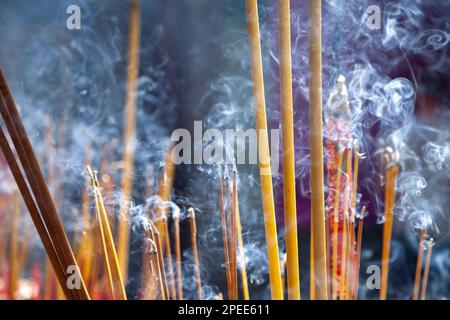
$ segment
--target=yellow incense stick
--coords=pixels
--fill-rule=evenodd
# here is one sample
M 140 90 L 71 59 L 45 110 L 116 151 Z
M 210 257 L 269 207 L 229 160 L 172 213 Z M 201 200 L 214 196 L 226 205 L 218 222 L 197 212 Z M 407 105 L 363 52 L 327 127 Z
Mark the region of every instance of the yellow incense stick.
M 258 148 L 260 177 L 262 200 L 266 238 L 267 254 L 268 258 L 271 293 L 273 299 L 278 300 L 283 300 L 283 292 L 282 288 L 276 222 L 274 200 L 273 195 L 269 145 L 267 127 L 265 99 L 262 61 L 258 15 L 258 8 L 256 0 L 247 0 L 247 17 L 252 70 L 253 86 L 253 90 L 256 118 L 256 126 L 258 137 Z
M 310 81 L 309 85 L 310 103 L 310 121 L 311 175 L 311 208 L 314 239 L 313 240 L 315 259 L 315 293 L 318 300 L 327 300 L 327 279 L 326 260 L 325 225 L 324 192 L 323 139 L 322 106 L 322 57 L 321 34 L 322 30 L 321 25 L 321 0 L 308 0 L 309 30 L 309 61 Z
M 279 0 L 279 7 L 280 45 L 280 65 L 281 99 L 282 142 L 283 148 L 282 158 L 283 162 L 283 180 L 284 200 L 285 222 L 287 266 L 288 300 L 296 300 L 300 299 L 300 284 L 298 254 L 297 222 L 296 201 L 295 174 L 295 160 L 293 120 L 292 76 L 291 53 L 290 11 L 290 0 Z
M 392 234 L 393 216 L 393 210 L 395 202 L 395 180 L 398 172 L 398 168 L 395 164 L 387 169 L 386 174 L 385 197 L 385 219 L 383 231 L 382 256 L 382 267 L 380 296 L 380 300 L 385 300 L 387 296 L 388 276 L 389 268 L 390 246 Z
M 115 246 L 108 219 L 101 194 L 99 190 L 99 184 L 97 178 L 90 168 L 91 167 L 87 167 L 92 180 L 92 185 L 96 202 L 100 230 L 104 251 L 105 259 L 105 263 L 110 265 L 110 281 L 113 280 L 113 299 L 116 295 L 117 290 L 117 297 L 122 300 L 127 300 L 125 289 Z
M 132 0 L 130 15 L 128 58 L 126 102 L 124 120 L 123 160 L 124 166 L 122 176 L 122 191 L 125 199 L 131 198 L 132 192 L 132 187 L 133 181 L 132 177 L 134 164 L 134 146 L 136 119 L 137 89 L 137 79 L 139 72 L 139 57 L 140 35 L 140 0 Z M 123 277 L 126 281 L 127 277 L 129 236 L 129 229 L 128 220 L 129 214 L 127 206 L 123 205 L 120 210 L 121 212 L 121 217 L 118 228 L 118 257 Z

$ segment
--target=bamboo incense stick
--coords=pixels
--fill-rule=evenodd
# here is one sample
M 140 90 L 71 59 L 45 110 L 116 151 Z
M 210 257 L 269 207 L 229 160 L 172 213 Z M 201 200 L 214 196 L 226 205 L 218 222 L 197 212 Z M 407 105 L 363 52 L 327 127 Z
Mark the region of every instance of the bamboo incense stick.
M 338 155 L 338 161 L 336 175 L 336 188 L 334 191 L 335 193 L 333 215 L 332 243 L 332 300 L 336 300 L 338 296 L 338 283 L 339 285 L 338 276 L 338 240 L 339 232 L 338 234 L 339 220 L 339 215 L 340 193 L 341 177 L 343 158 L 343 151 L 344 150 L 340 149 Z
M 322 30 L 321 25 L 321 0 L 308 0 L 309 29 L 309 59 L 310 81 L 309 87 L 310 101 L 310 127 L 311 163 L 311 210 L 313 218 L 314 239 L 313 240 L 315 259 L 315 290 L 317 299 L 322 300 L 328 300 L 327 291 L 326 249 L 325 236 L 325 221 L 324 198 L 323 134 L 322 121 L 322 57 L 321 34 Z
M 125 199 L 131 198 L 132 194 L 133 181 L 132 177 L 134 166 L 134 147 L 136 120 L 137 90 L 137 80 L 139 72 L 139 57 L 140 35 L 140 0 L 132 0 L 130 12 L 129 40 L 128 53 L 127 86 L 124 121 L 123 148 L 123 160 L 124 166 L 122 174 L 122 191 Z M 128 273 L 128 264 L 129 230 L 128 220 L 129 214 L 128 209 L 125 205 L 120 208 L 122 220 L 120 218 L 118 229 L 118 256 L 124 281 L 126 281 Z
M 90 299 L 82 278 L 80 274 L 81 285 L 80 289 L 69 289 L 66 285 L 67 270 L 69 266 L 75 266 L 75 271 L 80 272 L 55 206 L 45 181 L 32 147 L 5 79 L 0 69 L 0 111 L 21 164 L 30 186 L 30 191 L 20 168 L 5 136 L 3 130 L 0 130 L 0 143 L 11 171 L 13 174 L 29 211 L 54 267 L 57 271 L 59 280 L 67 298 L 80 299 Z M 51 242 L 54 246 L 51 250 Z M 31 190 L 34 196 L 31 196 Z
M 358 221 L 357 245 L 356 248 L 356 264 L 355 268 L 353 297 L 356 299 L 358 298 L 359 280 L 360 265 L 361 259 L 362 238 L 363 228 L 364 215 L 366 210 L 366 206 L 363 206 Z
M 196 280 L 197 290 L 197 294 L 198 300 L 203 300 L 203 296 L 200 275 L 200 270 L 198 252 L 196 235 L 197 235 L 196 225 L 196 221 L 195 212 L 193 208 L 189 208 L 188 213 L 189 222 L 192 245 L 194 264 L 194 272 Z
M 229 252 L 227 230 L 227 222 L 225 210 L 224 197 L 222 178 L 221 168 L 222 167 L 218 166 L 218 177 L 219 199 L 219 204 L 222 234 L 224 251 L 225 265 L 227 282 L 228 298 L 230 298 L 231 286 L 231 276 L 229 268 L 230 264 Z
M 296 201 L 295 176 L 295 157 L 293 123 L 292 78 L 291 51 L 290 12 L 290 0 L 279 0 L 279 7 L 280 48 L 280 67 L 281 99 L 282 143 L 283 151 L 282 155 L 283 165 L 283 180 L 284 202 L 287 264 L 288 294 L 288 300 L 300 300 L 300 284 L 298 254 L 297 222 Z
M 183 300 L 183 295 L 182 274 L 182 267 L 181 254 L 180 233 L 180 218 L 179 214 L 175 215 L 174 216 L 174 222 L 175 244 L 176 263 L 177 275 L 177 299 L 179 300 Z
M 258 146 L 260 178 L 262 199 L 266 237 L 267 254 L 268 258 L 270 283 L 272 299 L 279 300 L 283 300 L 283 293 L 281 281 L 279 254 L 274 201 L 273 195 L 269 145 L 268 138 L 265 100 L 262 59 L 261 54 L 261 49 L 257 0 L 246 0 L 250 52 L 251 56 L 254 101 L 256 117 L 256 126 L 258 137 Z
M 392 234 L 393 214 L 393 210 L 395 202 L 395 180 L 398 172 L 398 168 L 395 164 L 387 168 L 386 174 L 385 197 L 385 219 L 383 231 L 382 256 L 381 284 L 380 295 L 380 300 L 385 300 L 387 296 L 388 274 L 389 270 L 390 248 Z
M 425 300 L 427 288 L 428 279 L 430 266 L 431 258 L 433 243 L 433 238 L 431 238 L 427 245 L 427 249 L 426 260 L 424 270 L 423 278 L 422 282 L 421 295 L 420 300 Z
M 421 273 L 423 256 L 424 247 L 424 243 L 426 235 L 426 228 L 422 228 L 420 233 L 420 237 L 418 249 L 418 254 L 416 268 L 415 278 L 413 290 L 413 297 L 412 295 L 413 300 L 418 300 L 419 294 L 419 290 Z

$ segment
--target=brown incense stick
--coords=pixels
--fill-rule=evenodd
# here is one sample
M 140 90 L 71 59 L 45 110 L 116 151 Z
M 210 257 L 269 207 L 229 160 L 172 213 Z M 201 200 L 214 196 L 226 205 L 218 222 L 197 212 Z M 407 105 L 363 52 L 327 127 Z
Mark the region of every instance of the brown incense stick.
M 80 299 L 90 299 L 81 275 L 80 278 L 81 288 L 77 288 L 69 289 L 65 282 L 69 276 L 66 273 L 70 266 L 75 266 L 75 270 L 79 273 L 79 269 L 63 227 L 58 215 L 55 205 L 49 191 L 23 124 L 18 111 L 1 70 L 0 71 L 0 111 L 21 164 L 21 168 L 18 164 L 3 130 L 0 131 L 1 146 L 7 160 L 8 164 L 26 204 L 41 237 L 55 269 L 58 269 L 58 278 L 67 298 Z M 31 188 L 29 189 L 26 181 L 25 176 Z M 25 177 L 22 173 L 22 168 L 24 171 Z M 50 248 L 52 243 L 53 249 Z
M 423 253 L 424 247 L 424 243 L 426 235 L 426 228 L 422 228 L 420 233 L 420 237 L 418 249 L 418 254 L 416 268 L 415 278 L 413 290 L 413 300 L 418 300 L 419 294 L 420 279 L 422 266 Z
M 200 270 L 198 252 L 197 242 L 196 235 L 197 235 L 196 222 L 195 212 L 193 208 L 189 208 L 188 213 L 189 222 L 192 246 L 194 263 L 194 272 L 196 280 L 197 290 L 197 294 L 198 300 L 203 300 L 203 296 L 200 275 Z

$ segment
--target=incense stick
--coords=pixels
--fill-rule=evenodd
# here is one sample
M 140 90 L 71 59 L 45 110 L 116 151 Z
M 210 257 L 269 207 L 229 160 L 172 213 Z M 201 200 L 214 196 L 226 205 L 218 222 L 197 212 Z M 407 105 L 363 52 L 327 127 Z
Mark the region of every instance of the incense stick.
M 420 233 L 420 237 L 418 249 L 418 254 L 416 268 L 415 278 L 413 290 L 413 297 L 412 295 L 413 300 L 418 300 L 419 294 L 420 279 L 422 266 L 423 255 L 425 236 L 426 238 L 426 228 L 422 228 Z
M 180 238 L 180 218 L 179 214 L 175 215 L 174 216 L 174 222 L 175 244 L 176 263 L 177 273 L 177 299 L 179 300 L 183 300 L 183 295 L 182 274 L 181 249 Z
M 351 171 L 351 150 L 347 148 L 345 151 L 346 161 L 347 161 L 346 165 L 345 184 L 343 212 L 343 218 L 342 222 L 343 226 L 342 238 L 341 247 L 341 261 L 340 284 L 340 299 L 346 299 L 347 291 L 347 266 L 348 260 L 347 256 L 348 252 L 348 232 L 349 228 L 348 224 L 349 218 L 349 202 Z
M 14 197 L 13 204 L 14 205 L 13 212 L 11 222 L 10 247 L 10 259 L 9 282 L 9 297 L 11 300 L 15 300 L 15 295 L 17 290 L 19 277 L 18 250 L 18 227 L 20 216 L 20 202 L 18 193 L 17 192 L 12 196 Z
M 268 138 L 265 101 L 263 71 L 262 63 L 257 0 L 246 0 L 249 40 L 252 68 L 253 90 L 256 119 L 256 126 L 258 137 L 258 158 L 260 174 L 260 178 L 265 230 L 271 292 L 272 298 L 276 300 L 283 300 L 283 294 L 281 279 L 276 222 L 274 200 L 273 195 L 269 145 Z
M 295 155 L 293 125 L 292 77 L 291 51 L 290 12 L 290 0 L 279 0 L 279 7 L 280 48 L 280 67 L 281 99 L 282 143 L 283 151 L 282 155 L 283 165 L 283 179 L 284 201 L 286 244 L 287 265 L 288 295 L 289 300 L 300 300 L 300 284 L 298 254 L 297 222 L 296 201 L 295 176 Z
M 90 299 L 82 278 L 80 275 L 81 289 L 69 289 L 66 285 L 66 272 L 70 266 L 75 266 L 75 270 L 79 272 L 77 264 L 55 206 L 41 171 L 36 157 L 5 79 L 0 69 L 0 89 L 1 93 L 0 100 L 0 110 L 24 172 L 24 176 L 9 145 L 8 141 L 2 129 L 0 132 L 0 143 L 6 159 L 24 200 L 31 215 L 48 255 L 51 260 L 65 294 L 67 298 L 80 299 Z M 29 189 L 26 181 L 25 176 L 29 183 L 31 189 Z
M 326 252 L 325 233 L 324 187 L 323 144 L 322 111 L 322 57 L 321 34 L 322 30 L 321 25 L 321 0 L 308 0 L 309 30 L 309 59 L 310 81 L 309 85 L 310 103 L 310 134 L 311 156 L 310 160 L 311 164 L 311 210 L 313 218 L 314 239 L 313 240 L 315 259 L 315 290 L 317 299 L 324 300 L 328 299 L 326 288 L 327 288 Z
M 188 213 L 189 222 L 192 246 L 194 263 L 194 272 L 196 280 L 197 290 L 197 296 L 199 300 L 203 300 L 203 296 L 200 276 L 200 272 L 198 252 L 196 234 L 197 234 L 196 225 L 196 221 L 195 212 L 193 208 L 189 208 Z
M 430 266 L 431 258 L 433 243 L 433 238 L 431 238 L 428 243 L 427 246 L 427 252 L 425 265 L 422 283 L 421 294 L 421 300 L 425 300 L 427 288 L 428 279 Z
M 170 234 L 168 228 L 168 218 L 166 205 L 163 203 L 170 200 L 170 196 L 173 184 L 175 165 L 172 160 L 172 145 L 170 145 L 165 157 L 165 165 L 162 170 L 159 181 L 158 195 L 163 204 L 162 207 L 158 207 L 158 219 L 156 225 L 158 229 L 163 246 L 163 250 L 166 254 L 167 264 L 169 279 L 169 291 L 171 299 L 176 299 L 176 290 L 174 270 L 173 271 L 172 252 L 170 242 Z
M 231 276 L 229 268 L 230 264 L 229 252 L 227 230 L 227 222 L 225 210 L 224 197 L 223 186 L 222 179 L 221 168 L 222 167 L 218 166 L 218 177 L 219 199 L 219 204 L 221 224 L 223 244 L 224 250 L 225 265 L 226 273 L 228 295 L 228 299 L 230 299 L 231 285 Z
M 102 196 L 99 189 L 100 187 L 96 174 L 88 166 L 87 168 L 88 172 L 92 182 L 92 188 L 93 188 L 96 205 L 99 224 L 99 228 L 102 239 L 103 249 L 109 277 L 112 286 L 113 300 L 116 296 L 121 300 L 127 300 L 123 279 L 121 273 L 119 262 L 110 227 L 103 201 Z
M 233 164 L 232 181 L 232 194 L 231 205 L 232 207 L 230 215 L 230 266 L 231 284 L 232 290 L 229 299 L 232 300 L 238 300 L 238 295 L 237 264 L 237 254 L 236 250 L 237 240 L 237 224 L 236 220 L 237 210 L 237 192 L 236 169 L 235 164 Z
M 160 278 L 162 283 L 163 290 L 161 293 L 163 301 L 164 300 L 168 300 L 169 298 L 169 291 L 168 287 L 166 274 L 162 250 L 161 238 L 158 230 L 151 220 L 149 220 L 150 226 L 150 230 L 151 238 L 155 240 L 154 241 L 156 246 L 158 262 L 158 266 Z
M 139 57 L 140 35 L 140 0 L 132 0 L 130 12 L 129 40 L 128 53 L 127 85 L 124 122 L 123 147 L 123 161 L 124 165 L 122 175 L 122 191 L 125 199 L 131 198 L 133 181 L 132 177 L 134 165 L 134 147 L 136 120 L 137 90 L 137 79 L 139 72 Z M 129 230 L 128 219 L 129 215 L 128 208 L 124 205 L 120 208 L 122 220 L 120 218 L 118 229 L 118 256 L 124 281 L 126 281 L 127 277 L 128 262 Z
M 238 247 L 239 265 L 241 273 L 241 277 L 242 289 L 243 300 L 248 300 L 250 299 L 248 283 L 245 259 L 244 245 L 243 241 L 242 230 L 242 226 L 240 216 L 239 204 L 238 195 L 236 195 L 237 202 L 236 207 L 236 222 Z
M 383 231 L 382 256 L 382 264 L 380 300 L 385 300 L 387 295 L 388 276 L 389 268 L 390 246 L 392 233 L 393 215 L 393 209 L 395 202 L 395 179 L 398 172 L 398 168 L 395 164 L 387 169 L 386 174 L 385 197 L 385 219 Z
M 339 214 L 340 194 L 341 174 L 343 159 L 343 150 L 340 148 L 338 156 L 338 162 L 336 176 L 336 182 L 335 197 L 334 199 L 335 201 L 333 209 L 333 218 L 332 241 L 332 299 L 336 300 L 338 296 L 338 248 L 338 240 Z
M 359 281 L 360 263 L 361 259 L 362 239 L 363 227 L 364 215 L 366 210 L 366 206 L 363 206 L 362 210 L 361 211 L 358 223 L 357 245 L 356 254 L 356 263 L 354 281 L 354 291 L 353 296 L 356 300 L 358 297 Z

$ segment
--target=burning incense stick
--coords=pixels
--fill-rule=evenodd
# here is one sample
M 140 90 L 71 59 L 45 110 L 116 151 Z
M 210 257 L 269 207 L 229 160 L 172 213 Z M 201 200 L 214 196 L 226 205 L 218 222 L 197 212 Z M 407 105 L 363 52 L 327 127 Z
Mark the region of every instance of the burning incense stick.
M 339 151 L 337 168 L 336 175 L 336 185 L 334 202 L 333 217 L 332 242 L 332 299 L 336 300 L 338 296 L 338 259 L 338 237 L 339 217 L 340 191 L 341 177 L 343 158 L 343 151 L 341 148 Z
M 219 199 L 219 205 L 222 230 L 222 234 L 224 251 L 226 274 L 227 281 L 228 297 L 229 298 L 231 290 L 231 277 L 229 268 L 230 264 L 229 251 L 228 245 L 227 226 L 227 222 L 225 210 L 224 195 L 222 179 L 221 167 L 218 165 L 218 177 Z
M 385 197 L 385 219 L 383 232 L 382 255 L 382 267 L 381 282 L 380 299 L 385 301 L 387 294 L 388 277 L 389 267 L 390 248 L 392 232 L 393 216 L 393 210 L 395 202 L 395 180 L 398 172 L 398 168 L 395 164 L 387 168 L 386 174 Z
M 419 294 L 420 279 L 422 266 L 423 255 L 425 236 L 426 238 L 426 228 L 422 228 L 420 234 L 420 236 L 417 261 L 416 267 L 415 280 L 413 290 L 413 297 L 412 295 L 413 300 L 418 300 Z
M 279 254 L 274 201 L 273 195 L 269 145 L 267 127 L 265 99 L 262 61 L 258 15 L 257 0 L 246 0 L 249 40 L 251 56 L 254 101 L 255 105 L 256 121 L 256 125 L 258 137 L 258 149 L 262 199 L 266 237 L 267 252 L 269 267 L 269 273 L 272 299 L 283 300 L 283 293 L 281 281 Z
M 322 116 L 322 59 L 321 55 L 322 51 L 321 40 L 321 0 L 308 0 L 309 30 L 309 59 L 310 81 L 309 87 L 310 101 L 310 121 L 311 169 L 311 207 L 314 238 L 313 240 L 315 259 L 315 289 L 317 299 L 324 300 L 328 299 L 326 290 L 327 286 L 326 253 L 325 230 L 324 192 L 323 139 Z
M 151 239 L 155 239 L 154 240 L 156 247 L 157 252 L 158 264 L 159 278 L 161 279 L 161 283 L 163 290 L 161 291 L 161 295 L 163 300 L 168 300 L 169 298 L 169 291 L 167 283 L 167 279 L 166 274 L 162 250 L 161 238 L 158 230 L 151 220 L 149 220 L 150 226 L 150 231 Z
M 139 57 L 140 35 L 140 0 L 132 0 L 130 15 L 128 58 L 128 66 L 126 100 L 124 121 L 123 150 L 123 160 L 124 166 L 122 174 L 122 191 L 125 199 L 131 198 L 132 193 L 132 187 L 133 181 L 132 177 L 134 164 L 134 145 L 136 120 L 137 88 L 137 80 L 139 72 Z M 127 206 L 121 206 L 121 215 L 122 219 L 119 221 L 118 238 L 118 253 L 119 263 L 121 267 L 123 278 L 126 282 L 127 277 L 128 259 L 129 232 L 128 218 L 129 214 Z
M 237 268 L 237 254 L 236 250 L 237 240 L 237 224 L 236 220 L 237 210 L 237 185 L 236 168 L 233 162 L 232 185 L 232 193 L 230 219 L 230 230 L 229 228 L 230 236 L 230 268 L 231 286 L 232 290 L 229 299 L 232 300 L 238 300 L 238 291 Z
M 87 168 L 88 172 L 92 182 L 92 187 L 94 192 L 100 232 L 102 238 L 102 242 L 105 259 L 105 263 L 107 266 L 109 278 L 111 284 L 112 296 L 114 300 L 116 296 L 121 300 L 125 300 L 127 299 L 116 250 L 106 211 L 99 188 L 100 188 L 98 180 L 95 173 L 88 166 Z
M 68 299 L 89 299 L 89 295 L 87 291 L 83 280 L 81 276 L 81 289 L 69 289 L 66 285 L 67 276 L 66 272 L 70 266 L 76 266 L 75 271 L 80 272 L 54 203 L 47 186 L 30 142 L 16 106 L 1 70 L 0 71 L 0 111 L 9 133 L 12 143 L 16 150 L 18 158 L 24 171 L 23 173 L 4 133 L 3 130 L 0 130 L 0 144 L 11 171 L 12 172 L 26 205 L 29 211 L 54 268 L 65 294 Z M 26 179 L 32 189 L 28 189 L 28 185 Z
M 182 269 L 181 254 L 180 233 L 180 218 L 179 214 L 175 215 L 174 216 L 174 222 L 175 244 L 176 263 L 177 273 L 177 299 L 179 300 L 183 300 L 183 296 L 182 275 Z
M 340 296 L 341 300 L 346 298 L 348 288 L 346 287 L 347 279 L 348 248 L 349 216 L 349 198 L 350 192 L 351 170 L 351 150 L 347 148 L 345 151 L 346 161 L 347 161 L 346 165 L 345 184 L 343 212 L 344 213 L 342 222 L 343 224 L 342 240 L 341 247 L 341 261 L 340 284 Z
M 194 272 L 196 280 L 197 288 L 197 294 L 198 300 L 203 300 L 202 288 L 201 283 L 200 274 L 200 270 L 198 252 L 196 234 L 197 234 L 196 225 L 196 221 L 195 212 L 193 208 L 189 208 L 188 213 L 189 222 L 192 245 L 194 264 Z
M 281 104 L 282 136 L 283 151 L 282 155 L 283 163 L 284 210 L 285 214 L 286 247 L 287 263 L 288 295 L 288 300 L 296 300 L 300 299 L 300 285 L 298 255 L 297 221 L 296 202 L 295 179 L 295 157 L 293 125 L 292 79 L 291 50 L 290 15 L 290 0 L 279 0 L 279 6 L 280 42 L 280 70 L 281 92 Z
M 425 300 L 427 288 L 428 279 L 430 266 L 431 258 L 433 243 L 433 238 L 431 238 L 428 243 L 427 246 L 427 252 L 425 265 L 424 270 L 423 278 L 422 282 L 421 295 L 420 300 Z
M 170 200 L 170 196 L 172 189 L 175 170 L 175 165 L 172 160 L 172 145 L 170 145 L 165 157 L 165 165 L 162 170 L 159 180 L 158 195 L 163 204 L 162 207 L 158 208 L 156 226 L 160 235 L 163 245 L 163 250 L 166 254 L 169 280 L 170 295 L 172 299 L 176 299 L 176 290 L 174 270 L 173 271 L 172 253 L 170 241 L 170 234 L 168 228 L 168 218 L 166 205 L 163 203 L 165 202 Z
M 143 253 L 142 276 L 142 299 L 147 300 L 153 300 L 157 298 L 158 288 L 160 291 L 158 292 L 163 292 L 162 279 L 161 281 L 159 269 L 157 268 L 158 264 L 157 251 L 156 246 L 153 239 L 148 231 L 145 233 L 145 237 L 143 245 Z
M 366 210 L 366 206 L 364 206 L 361 211 L 358 221 L 358 232 L 357 237 L 356 258 L 356 262 L 354 276 L 354 290 L 353 295 L 354 299 L 358 299 L 359 279 L 360 265 L 361 259 L 362 237 L 363 227 L 363 223 L 364 215 Z
M 244 246 L 242 232 L 242 228 L 240 216 L 239 204 L 238 195 L 236 197 L 237 201 L 236 210 L 236 221 L 238 248 L 238 253 L 240 264 L 241 278 L 243 299 L 248 300 L 250 299 L 248 283 L 246 267 L 245 258 Z

